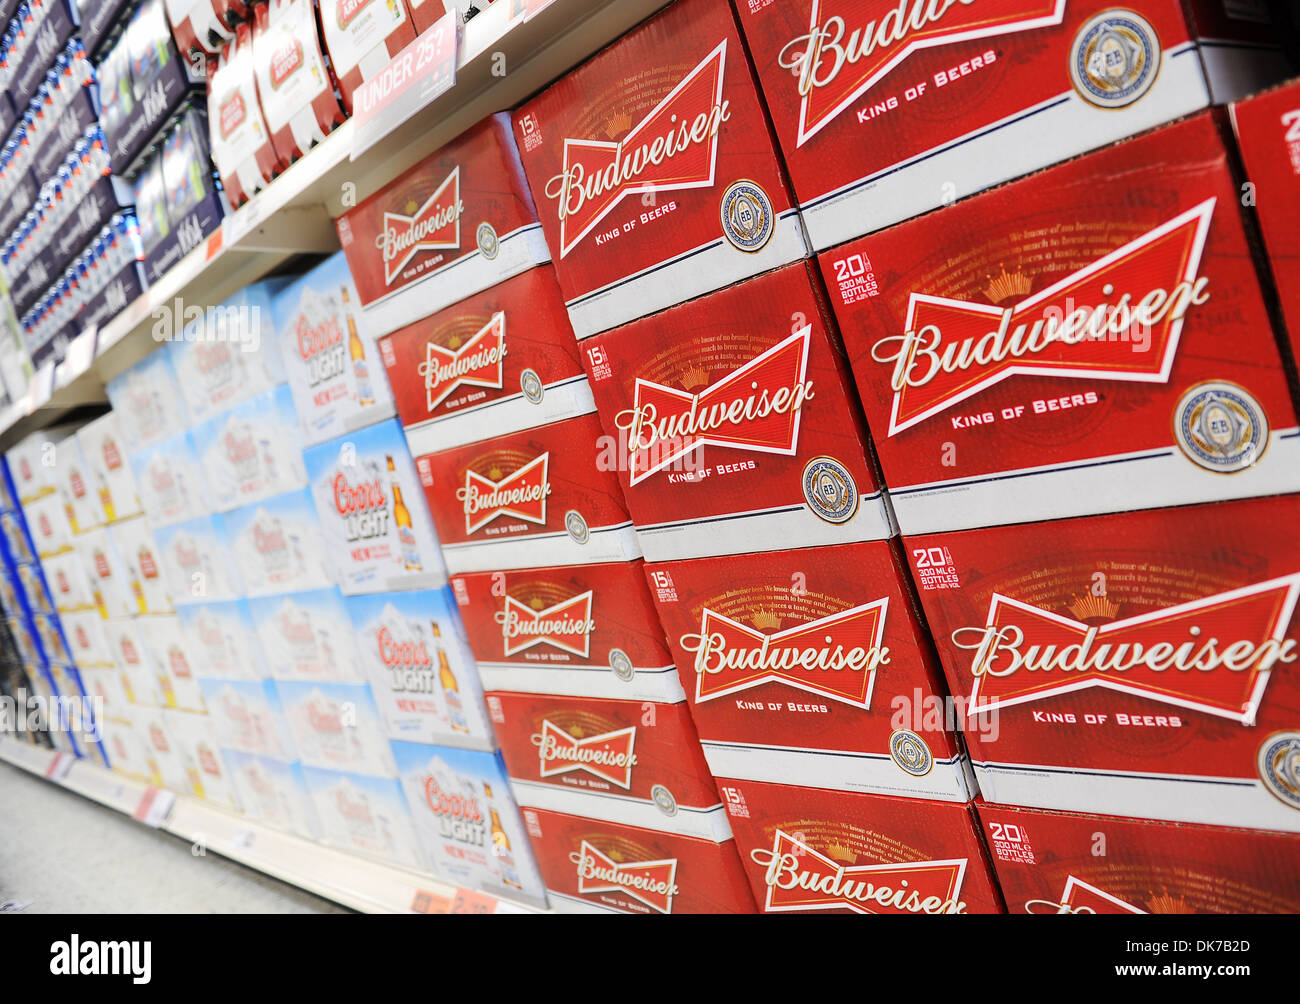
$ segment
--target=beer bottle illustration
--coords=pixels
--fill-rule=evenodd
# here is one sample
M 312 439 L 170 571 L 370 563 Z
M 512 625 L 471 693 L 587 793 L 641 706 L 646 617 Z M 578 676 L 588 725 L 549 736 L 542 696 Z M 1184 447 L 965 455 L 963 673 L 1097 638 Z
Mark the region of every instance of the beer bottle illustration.
M 450 667 L 448 659 L 444 650 L 438 649 L 439 663 L 439 680 L 443 690 L 447 705 L 449 721 L 453 730 L 457 732 L 468 733 L 468 727 L 461 698 L 459 694 L 458 683 Z
M 130 576 L 130 589 L 135 599 L 139 613 L 147 613 L 147 603 L 142 584 L 139 577 L 136 573 L 134 566 L 128 565 Z
M 358 332 L 355 320 L 351 311 L 349 294 L 346 286 L 341 287 L 343 303 L 349 331 L 349 351 L 357 386 L 358 404 L 363 407 L 374 404 L 374 397 L 363 344 Z
M 97 491 L 107 522 L 113 522 L 115 518 L 115 508 L 110 488 L 102 474 L 96 470 Z
M 493 802 L 493 794 L 490 784 L 484 780 L 483 785 L 489 804 L 493 853 L 502 864 L 502 880 L 505 885 L 518 889 L 524 888 L 516 871 L 510 840 L 504 828 L 498 811 Z
M 419 572 L 422 568 L 419 551 L 414 532 L 412 519 L 409 510 L 405 505 L 400 485 L 397 479 L 393 457 L 388 454 L 387 464 L 393 496 L 393 514 L 399 540 L 400 558 L 406 570 Z

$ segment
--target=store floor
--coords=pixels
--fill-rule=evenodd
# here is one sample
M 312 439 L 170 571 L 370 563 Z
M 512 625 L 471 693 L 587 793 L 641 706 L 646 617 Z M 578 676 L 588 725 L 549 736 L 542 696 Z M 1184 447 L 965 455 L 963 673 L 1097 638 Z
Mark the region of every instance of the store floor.
M 167 833 L 156 831 L 6 763 L 0 763 L 0 912 L 65 913 L 344 913 L 346 909 L 216 855 L 195 856 L 186 842 Z

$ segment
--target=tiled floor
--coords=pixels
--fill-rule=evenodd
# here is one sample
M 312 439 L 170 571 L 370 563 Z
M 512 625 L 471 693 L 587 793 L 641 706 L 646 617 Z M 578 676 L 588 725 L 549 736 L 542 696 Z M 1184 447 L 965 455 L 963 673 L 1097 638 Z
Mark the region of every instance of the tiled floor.
M 217 855 L 195 856 L 187 843 L 165 832 L 159 832 L 5 763 L 0 763 L 0 913 L 14 910 L 35 913 L 339 913 L 345 909 Z

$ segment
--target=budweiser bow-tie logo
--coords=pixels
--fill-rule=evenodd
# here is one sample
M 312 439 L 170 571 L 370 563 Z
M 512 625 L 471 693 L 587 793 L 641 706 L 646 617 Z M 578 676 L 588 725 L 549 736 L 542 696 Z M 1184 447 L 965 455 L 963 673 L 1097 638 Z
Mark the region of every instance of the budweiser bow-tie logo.
M 409 215 L 385 211 L 383 219 L 384 229 L 376 238 L 376 246 L 383 256 L 386 283 L 391 284 L 415 255 L 423 251 L 457 249 L 460 245 L 460 219 L 463 209 L 459 188 L 459 166 L 457 166 L 422 206 L 417 206 L 412 199 L 407 208 Z
M 968 859 L 937 860 L 908 863 L 846 866 L 804 844 L 800 839 L 777 829 L 772 849 L 754 848 L 750 853 L 752 860 L 765 869 L 766 912 L 791 912 L 841 909 L 860 914 L 965 914 L 965 903 L 958 899 Z
M 696 394 L 638 378 L 635 385 L 634 408 L 620 412 L 615 419 L 619 428 L 627 431 L 630 484 L 637 484 L 700 446 L 713 445 L 755 452 L 795 455 L 803 405 L 814 396 L 813 381 L 806 379 L 812 326 L 806 326 Z
M 545 194 L 556 202 L 560 225 L 560 258 L 565 257 L 627 197 L 648 192 L 660 193 L 713 186 L 720 125 L 729 119 L 728 102 L 722 98 L 727 44 L 725 38 L 647 115 L 618 142 L 565 139 L 563 173 L 548 180 Z
M 1024 704 L 1098 686 L 1252 725 L 1273 666 L 1297 661 L 1297 641 L 1284 637 L 1300 595 L 1300 573 L 1296 573 L 1096 627 L 994 592 L 986 626 L 961 628 L 953 632 L 953 644 L 975 652 L 970 671 L 974 678 L 968 714 L 973 715 L 1000 707 Z
M 630 788 L 633 768 L 638 760 L 634 752 L 635 726 L 584 738 L 575 737 L 548 720 L 543 719 L 541 733 L 532 736 L 532 742 L 539 748 L 539 776 L 544 778 L 576 771 L 584 771 L 626 790 Z
M 543 609 L 535 609 L 506 594 L 504 608 L 496 613 L 495 618 L 502 628 L 505 656 L 512 656 L 538 645 L 547 644 L 566 652 L 585 658 L 589 655 L 591 634 L 595 627 L 592 612 L 593 590 L 588 591 Z
M 475 386 L 499 389 L 503 386 L 503 361 L 506 354 L 505 337 L 505 313 L 495 313 L 490 321 L 457 349 L 448 349 L 431 341 L 426 344 L 426 359 L 419 367 L 419 374 L 425 378 L 427 409 L 430 413 L 460 386 Z
M 897 0 L 891 7 L 877 0 L 812 0 L 809 34 L 791 40 L 779 55 L 780 66 L 794 73 L 801 99 L 797 145 L 802 146 L 917 50 L 1060 24 L 1066 0 L 1020 0 L 992 3 L 988 0 Z
M 540 525 L 546 524 L 546 500 L 552 490 L 548 480 L 549 452 L 542 454 L 499 481 L 467 469 L 465 485 L 457 491 L 458 499 L 462 502 L 466 516 L 466 533 L 472 533 L 499 516 L 507 515 Z
M 1025 904 L 1026 912 L 1032 914 L 1089 914 L 1104 915 L 1145 914 L 1146 912 L 1069 874 L 1059 904 L 1044 900 L 1028 900 Z
M 579 851 L 571 854 L 570 859 L 577 867 L 579 893 L 585 895 L 607 892 L 621 893 L 639 901 L 659 913 L 670 914 L 674 897 L 679 891 L 675 881 L 677 862 L 676 858 L 635 862 L 616 862 L 583 839 Z
M 905 335 L 882 338 L 872 348 L 872 358 L 893 366 L 890 437 L 920 423 L 1014 375 L 1156 383 L 1168 381 L 1187 310 L 1208 301 L 1208 279 L 1197 275 L 1216 200 L 1212 197 L 1013 306 L 1002 307 L 917 293 L 910 295 Z
M 773 681 L 863 709 L 869 709 L 876 670 L 889 662 L 889 649 L 882 644 L 888 601 L 887 597 L 772 634 L 763 633 L 705 607 L 699 634 L 681 636 L 680 643 L 686 651 L 695 653 L 696 702 L 704 702 Z

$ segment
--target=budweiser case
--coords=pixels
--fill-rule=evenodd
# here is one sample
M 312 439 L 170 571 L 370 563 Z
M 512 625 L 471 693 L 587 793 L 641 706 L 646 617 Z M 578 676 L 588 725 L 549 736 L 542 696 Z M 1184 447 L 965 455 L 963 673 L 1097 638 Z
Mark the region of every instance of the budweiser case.
M 389 333 L 550 258 L 511 135 L 508 115 L 490 116 L 337 220 L 339 237 L 360 296 L 367 322 L 376 335 Z
M 619 477 L 644 555 L 651 560 L 668 560 L 796 545 L 807 546 L 888 537 L 892 527 L 868 457 L 867 434 L 850 395 L 848 373 L 825 301 L 808 266 L 799 263 L 595 337 L 581 347 L 607 437 L 616 442 Z
M 1300 203 L 1300 80 L 1233 105 L 1231 115 L 1242 158 L 1255 191 L 1257 214 L 1293 352 L 1300 352 L 1300 285 L 1293 280 L 1300 271 L 1300 234 L 1294 226 Z
M 500 435 L 591 412 L 595 408 L 580 362 L 562 297 L 550 266 L 538 266 L 380 339 L 379 347 L 413 454 L 432 453 L 482 438 L 485 428 Z
M 1178 0 L 1143 0 L 1118 9 L 1101 0 L 1014 0 L 990 9 L 979 5 L 903 0 L 886 4 L 864 0 L 797 0 L 777 4 L 737 3 L 743 31 L 753 57 L 813 245 L 819 250 L 951 202 L 990 186 L 1192 112 L 1210 102 L 1201 63 Z
M 1009 912 L 1039 914 L 1295 913 L 1300 907 L 1300 840 L 1293 834 L 1182 824 L 1131 818 L 1055 812 L 978 803 L 978 813 Z
M 758 906 L 765 913 L 944 914 L 1002 913 L 1002 905 L 970 807 L 966 805 L 719 778 L 719 788 L 731 820 L 738 849 Z
M 545 891 L 500 758 L 488 753 L 395 741 L 391 745 L 401 782 L 427 862 L 441 878 L 451 883 L 511 897 L 545 902 Z
M 749 914 L 756 911 L 733 840 L 719 842 L 595 820 L 528 807 L 522 811 L 553 910 L 569 913 L 696 914 Z
M 476 573 L 452 577 L 451 585 L 485 689 L 528 693 L 675 703 L 685 698 L 645 582 L 640 561 Z
M 576 335 L 583 337 L 806 256 L 805 240 L 729 4 L 704 0 L 680 0 L 566 76 L 515 113 L 516 136 Z
M 313 447 L 304 456 L 312 494 L 329 551 L 338 556 L 339 586 L 346 595 L 402 589 L 435 588 L 446 584 L 446 577 L 429 513 L 400 425 L 393 419 Z
M 821 259 L 898 521 L 905 534 L 1272 493 L 1300 488 L 1300 436 L 1240 218 L 1236 190 L 1216 124 L 1207 113 L 835 250 Z
M 393 416 L 394 408 L 388 382 L 379 374 L 375 341 L 366 318 L 360 314 L 359 296 L 343 253 L 337 253 L 281 291 L 274 300 L 274 318 L 280 341 L 279 347 L 307 445 L 313 445 Z
M 387 735 L 395 739 L 489 750 L 496 744 L 485 714 L 482 688 L 448 588 L 440 590 L 350 597 L 347 601 L 347 610 L 364 667 Z
M 1300 515 L 1300 500 L 1293 496 L 909 538 L 905 541 L 928 619 L 960 712 L 983 796 L 999 803 L 1300 832 L 1300 791 L 1293 768 L 1300 745 L 1300 691 L 1289 665 L 1297 660 L 1295 606 L 1300 593 L 1300 552 L 1289 529 Z
M 616 476 L 607 460 L 613 449 L 602 449 L 601 430 L 597 415 L 591 414 L 417 458 L 416 464 L 449 571 L 456 573 L 586 562 L 621 561 L 641 555 Z
M 494 723 L 516 798 L 521 805 L 714 840 L 726 840 L 731 834 L 686 705 L 492 692 L 487 694 L 488 711 Z
M 968 763 L 956 739 L 939 667 L 912 607 L 904 569 L 887 541 L 645 566 L 646 574 L 674 654 L 709 767 L 718 776 L 965 802 L 973 794 Z

